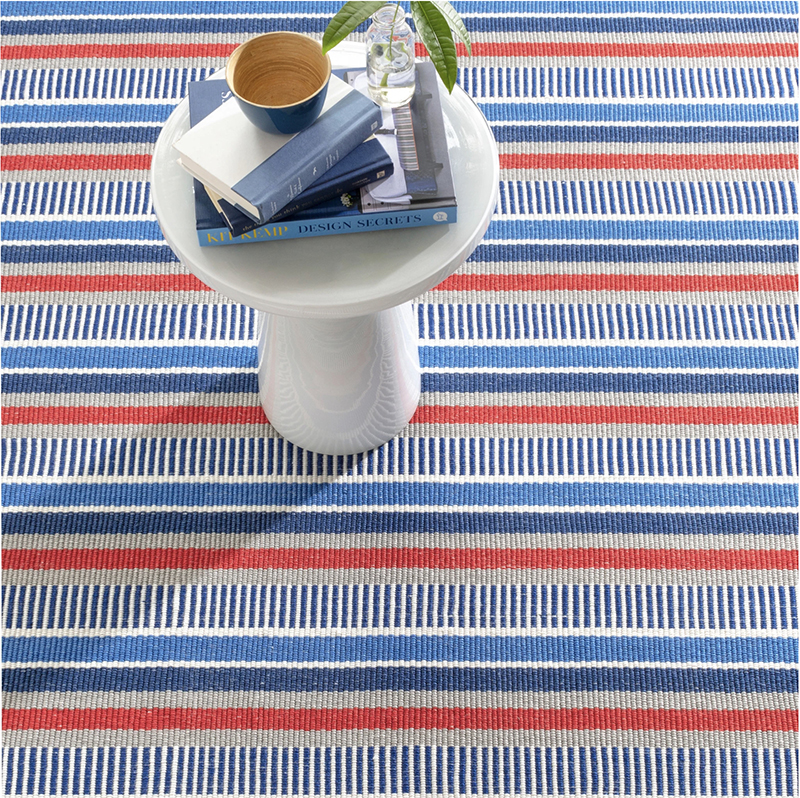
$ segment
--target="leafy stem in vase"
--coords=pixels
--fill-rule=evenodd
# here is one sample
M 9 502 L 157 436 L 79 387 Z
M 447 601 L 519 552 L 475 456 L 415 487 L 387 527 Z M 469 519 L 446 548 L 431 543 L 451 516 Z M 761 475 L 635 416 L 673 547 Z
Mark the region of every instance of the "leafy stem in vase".
M 397 15 L 400 7 L 399 4 L 396 4 L 394 14 L 390 28 L 388 52 L 388 57 L 390 61 L 394 58 L 393 48 L 394 38 L 394 27 L 397 19 Z M 389 72 L 385 72 L 381 80 L 381 87 L 387 87 L 388 85 Z
M 411 0 L 410 9 L 418 37 L 428 52 L 436 70 L 450 93 L 455 85 L 457 74 L 457 53 L 453 33 L 465 46 L 471 56 L 471 40 L 467 29 L 454 7 L 446 0 Z M 388 4 L 383 0 L 349 0 L 342 7 L 327 26 L 322 39 L 323 52 L 327 52 L 338 44 L 379 9 Z M 396 9 L 392 25 L 393 32 L 398 11 Z M 390 57 L 392 56 L 390 36 Z

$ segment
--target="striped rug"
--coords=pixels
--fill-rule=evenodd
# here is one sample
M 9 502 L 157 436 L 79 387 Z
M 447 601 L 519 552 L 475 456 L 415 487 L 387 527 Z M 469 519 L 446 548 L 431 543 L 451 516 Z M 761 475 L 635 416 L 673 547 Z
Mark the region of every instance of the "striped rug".
M 221 67 L 235 43 L 262 31 L 290 28 L 320 36 L 337 2 L 41 2 L 3 4 L 3 381 L 5 753 L 1 777 L 5 795 L 797 795 L 796 397 L 797 141 L 797 5 L 779 0 L 457 2 L 475 41 L 474 55 L 460 59 L 459 81 L 489 119 L 501 152 L 500 204 L 486 237 L 463 268 L 416 303 L 423 368 L 421 408 L 402 435 L 364 456 L 329 457 L 299 450 L 273 433 L 257 401 L 254 313 L 209 290 L 176 263 L 154 219 L 146 171 L 161 125 L 193 81 Z

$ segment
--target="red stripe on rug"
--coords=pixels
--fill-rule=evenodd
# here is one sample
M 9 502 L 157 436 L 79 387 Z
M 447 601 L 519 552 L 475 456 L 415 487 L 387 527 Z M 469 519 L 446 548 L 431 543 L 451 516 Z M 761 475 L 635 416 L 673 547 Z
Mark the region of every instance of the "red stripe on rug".
M 695 154 L 623 153 L 616 154 L 598 153 L 577 154 L 565 153 L 539 153 L 535 154 L 500 154 L 500 167 L 504 169 L 558 169 L 605 170 L 609 169 L 630 170 L 767 170 L 771 169 L 794 170 L 799 165 L 797 156 L 786 154 L 699 155 Z
M 170 405 L 166 406 L 142 406 L 130 407 L 118 406 L 104 407 L 100 406 L 54 407 L 8 407 L 3 410 L 3 424 L 73 424 L 77 425 L 128 424 L 212 424 L 217 425 L 240 424 L 267 424 L 267 419 L 261 406 L 192 406 Z
M 188 274 L 80 275 L 6 275 L 0 284 L 3 293 L 38 292 L 128 292 L 133 291 L 156 292 L 187 291 L 208 291 L 212 290 L 193 275 Z
M 797 170 L 799 161 L 797 156 L 789 154 L 721 154 L 717 155 L 641 153 L 590 153 L 582 154 L 560 153 L 503 154 L 499 156 L 500 167 L 504 169 L 663 170 Z M 17 171 L 118 170 L 149 170 L 151 162 L 150 154 L 105 155 L 101 154 L 75 154 L 71 155 L 11 155 L 3 157 L 0 169 L 5 172 Z
M 794 292 L 798 290 L 798 277 L 794 275 L 747 274 L 737 275 L 641 275 L 605 274 L 454 274 L 431 290 L 464 291 L 593 291 L 668 292 L 744 292 L 767 291 Z M 210 291 L 208 287 L 191 274 L 162 275 L 142 274 L 138 275 L 9 275 L 4 277 L 1 284 L 3 293 L 34 292 L 182 291 Z
M 651 42 L 584 42 L 475 42 L 472 47 L 472 54 L 477 57 L 575 57 L 598 58 L 773 58 L 778 57 L 795 58 L 798 53 L 798 45 L 792 42 Z M 13 45 L 4 47 L 0 53 L 2 60 L 107 58 L 112 59 L 163 58 L 227 58 L 237 45 L 233 43 L 191 43 L 179 44 L 157 43 L 113 44 L 87 43 L 83 44 Z M 417 44 L 416 54 L 425 57 L 427 52 L 422 44 Z M 457 44 L 458 52 L 462 57 L 467 54 L 463 45 Z
M 795 292 L 798 287 L 798 277 L 793 274 L 780 275 L 760 274 L 718 275 L 654 275 L 632 274 L 454 274 L 438 285 L 432 290 L 471 291 L 621 291 L 644 292 L 741 292 L 772 291 Z
M 790 570 L 797 567 L 798 553 L 792 549 L 742 550 L 698 549 L 645 549 L 587 548 L 561 549 L 417 548 L 391 547 L 352 549 L 307 548 L 228 549 L 190 548 L 104 549 L 6 549 L 3 555 L 3 569 L 8 570 L 168 570 L 249 569 L 268 570 L 428 568 L 442 570 L 558 569 L 602 569 L 747 570 Z
M 430 405 L 419 407 L 409 423 L 486 424 L 520 423 L 537 424 L 648 424 L 652 425 L 671 424 L 722 425 L 793 425 L 797 423 L 797 409 L 793 407 L 719 407 L 625 406 L 457 406 Z
M 3 157 L 0 168 L 3 172 L 20 171 L 44 171 L 90 170 L 103 171 L 134 170 L 149 170 L 151 163 L 151 154 L 64 154 L 62 155 L 8 155 Z
M 10 709 L 3 712 L 4 725 L 7 730 L 58 729 L 114 730 L 205 729 L 278 729 L 304 731 L 329 731 L 351 729 L 487 729 L 618 730 L 723 731 L 727 732 L 760 731 L 794 732 L 798 728 L 797 713 L 792 710 L 719 710 L 619 709 L 593 708 L 557 709 L 443 707 L 364 707 L 337 709 L 221 708 L 217 709 L 185 708 L 19 709 Z
M 524 153 L 520 154 L 500 154 L 499 159 L 501 169 L 555 169 L 606 170 L 611 169 L 630 170 L 795 170 L 798 166 L 798 156 L 790 154 L 674 154 L 652 153 Z
M 4 60 L 108 58 L 134 59 L 139 58 L 225 58 L 238 46 L 234 43 L 197 42 L 182 44 L 158 43 L 113 44 L 86 43 L 82 44 L 28 45 L 12 45 L 3 48 L 0 57 Z
M 789 406 L 755 407 L 706 406 L 694 407 L 648 406 L 485 406 L 429 405 L 418 408 L 409 424 L 437 423 L 442 424 L 508 424 L 512 423 L 545 424 L 754 425 L 793 425 L 797 423 L 797 408 Z M 260 406 L 196 406 L 166 405 L 162 406 L 35 406 L 5 407 L 2 419 L 3 425 L 40 424 L 58 425 L 135 424 L 171 423 L 176 424 L 267 424 L 267 418 Z

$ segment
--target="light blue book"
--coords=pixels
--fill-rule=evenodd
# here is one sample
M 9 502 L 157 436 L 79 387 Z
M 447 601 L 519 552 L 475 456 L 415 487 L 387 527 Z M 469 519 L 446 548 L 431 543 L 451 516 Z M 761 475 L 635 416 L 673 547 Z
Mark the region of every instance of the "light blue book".
M 224 103 L 181 137 L 174 145 L 180 156 L 180 163 L 190 174 L 221 197 L 261 225 L 274 216 L 378 129 L 382 119 L 381 110 L 375 103 L 334 75 L 330 80 L 327 96 L 321 115 L 311 126 L 294 135 L 272 135 L 258 129 L 248 121 L 234 100 Z
M 279 221 L 262 226 L 238 236 L 234 236 L 227 227 L 217 219 L 213 221 L 214 227 L 204 227 L 200 217 L 197 224 L 198 241 L 201 246 L 216 246 L 302 238 L 309 237 L 448 224 L 456 221 L 457 209 L 455 205 L 432 208 L 410 209 L 365 213 L 361 210 L 358 196 L 354 194 L 345 194 L 339 197 Z M 205 220 L 206 225 L 213 217 L 209 216 Z

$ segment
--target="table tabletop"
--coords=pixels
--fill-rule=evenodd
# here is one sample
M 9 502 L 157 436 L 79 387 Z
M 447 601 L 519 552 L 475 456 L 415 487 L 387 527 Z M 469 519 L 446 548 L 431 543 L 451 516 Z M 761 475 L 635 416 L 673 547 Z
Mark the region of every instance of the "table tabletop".
M 266 312 L 295 317 L 316 318 L 343 318 L 373 313 L 409 301 L 441 282 L 458 268 L 472 252 L 486 232 L 496 203 L 499 172 L 497 147 L 487 121 L 470 97 L 458 85 L 450 96 L 440 84 L 446 133 L 458 204 L 458 220 L 455 224 L 215 247 L 200 247 L 196 234 L 191 177 L 179 166 L 173 144 L 189 127 L 188 102 L 185 98 L 169 117 L 157 141 L 152 162 L 151 177 L 154 207 L 165 239 L 182 263 L 203 282 L 232 300 Z M 330 52 L 334 68 L 356 67 L 363 59 L 363 45 L 345 41 Z

